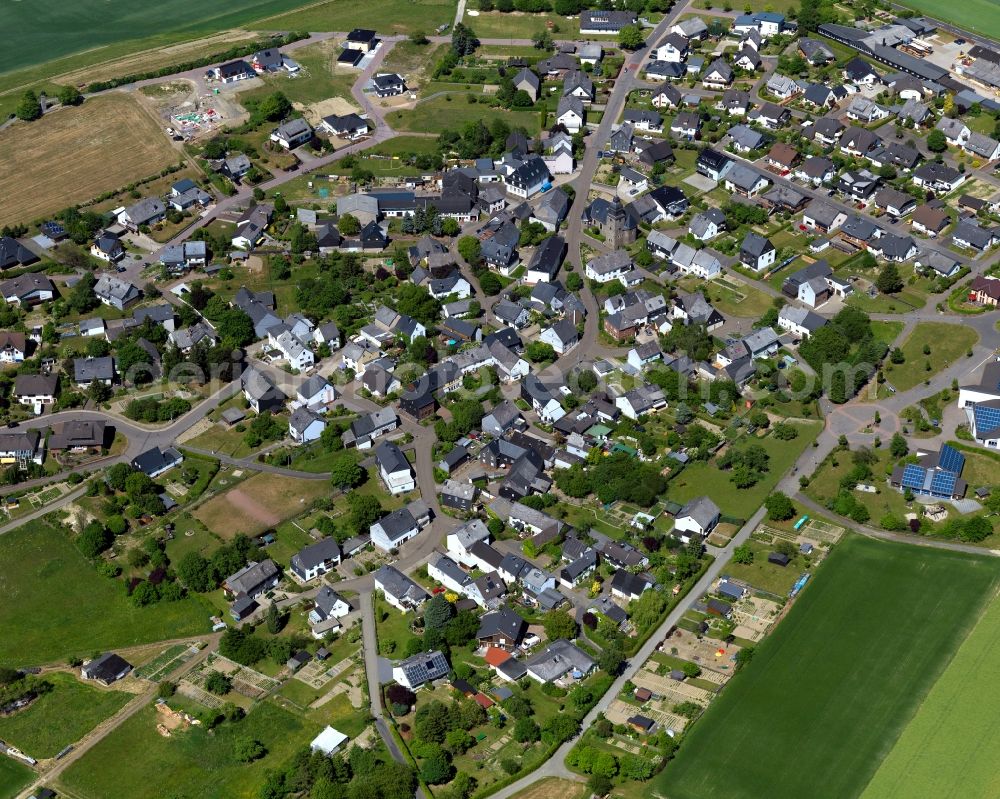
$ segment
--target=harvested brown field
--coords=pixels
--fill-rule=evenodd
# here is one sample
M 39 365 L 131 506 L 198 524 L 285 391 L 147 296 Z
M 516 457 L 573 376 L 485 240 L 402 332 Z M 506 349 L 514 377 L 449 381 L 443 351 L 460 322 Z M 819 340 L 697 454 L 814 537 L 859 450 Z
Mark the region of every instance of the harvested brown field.
M 81 107 L 58 110 L 34 123 L 17 123 L 0 132 L 0 163 L 5 164 L 0 179 L 0 218 L 6 223 L 29 222 L 41 216 L 90 199 L 156 173 L 180 160 L 181 156 L 154 121 L 133 98 L 120 92 L 87 100 Z
M 580 799 L 589 793 L 584 784 L 565 779 L 555 778 L 547 778 L 537 782 L 516 795 L 513 799 Z
M 331 489 L 327 480 L 311 480 L 260 472 L 222 495 L 213 498 L 196 509 L 193 515 L 212 531 L 228 540 L 240 532 L 253 537 L 302 512 L 317 498 L 329 494 Z

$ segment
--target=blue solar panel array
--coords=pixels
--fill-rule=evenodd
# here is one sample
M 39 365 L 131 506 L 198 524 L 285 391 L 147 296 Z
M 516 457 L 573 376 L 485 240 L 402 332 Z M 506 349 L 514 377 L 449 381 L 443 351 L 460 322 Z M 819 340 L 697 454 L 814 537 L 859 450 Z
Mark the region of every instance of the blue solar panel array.
M 964 456 L 954 448 L 948 445 L 943 445 L 940 452 L 939 459 L 939 467 L 944 470 L 954 473 L 956 475 L 960 474 L 964 466 Z
M 926 475 L 926 470 L 922 467 L 912 464 L 905 466 L 901 483 L 904 488 L 908 488 L 922 491 Z
M 1000 408 L 991 407 L 982 405 L 976 405 L 973 410 L 974 412 L 975 424 L 977 433 L 982 434 L 1000 428 Z
M 935 496 L 950 497 L 953 495 L 957 476 L 954 472 L 946 471 L 937 471 L 934 474 L 930 487 L 930 493 Z

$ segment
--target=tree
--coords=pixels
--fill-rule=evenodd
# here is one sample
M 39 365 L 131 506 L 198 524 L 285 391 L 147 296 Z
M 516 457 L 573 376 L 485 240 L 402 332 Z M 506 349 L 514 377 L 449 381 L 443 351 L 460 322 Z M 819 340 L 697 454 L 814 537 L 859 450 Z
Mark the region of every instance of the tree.
M 454 770 L 447 755 L 441 747 L 437 746 L 430 754 L 422 759 L 420 770 L 421 777 L 427 784 L 440 784 L 450 781 Z
M 252 762 L 261 758 L 268 752 L 265 747 L 259 740 L 246 736 L 241 736 L 236 739 L 234 743 L 234 755 L 238 761 L 246 763 Z
M 889 446 L 891 457 L 898 459 L 908 455 L 908 444 L 906 440 L 901 434 L 897 432 L 891 437 Z
M 92 521 L 86 526 L 77 539 L 77 546 L 86 558 L 96 558 L 111 546 L 114 536 L 99 521 Z
M 551 35 L 548 30 L 543 28 L 532 37 L 533 46 L 537 49 L 544 50 L 551 50 L 553 47 L 553 40 Z
M 15 110 L 16 116 L 23 121 L 31 121 L 36 120 L 42 116 L 42 108 L 38 97 L 34 91 L 28 90 L 22 96 Z
M 614 676 L 618 675 L 625 663 L 625 656 L 620 642 L 617 639 L 612 641 L 602 652 L 598 660 L 598 664 L 601 669 Z
M 637 25 L 627 25 L 620 29 L 618 36 L 619 45 L 624 49 L 633 51 L 637 50 L 643 46 L 645 41 L 642 31 Z
M 275 602 L 272 600 L 268 608 L 266 618 L 266 625 L 269 633 L 276 636 L 284 626 L 287 617 L 279 609 Z
M 750 545 L 745 543 L 735 548 L 733 552 L 733 561 L 738 564 L 744 565 L 748 565 L 752 563 L 754 559 L 754 554 Z
M 479 41 L 473 31 L 462 23 L 459 23 L 454 26 L 452 36 L 452 50 L 456 56 L 461 57 L 474 53 L 479 45 Z
M 76 106 L 83 102 L 83 96 L 75 86 L 64 86 L 59 89 L 57 96 L 60 103 L 65 106 Z
M 357 535 L 368 532 L 370 526 L 382 516 L 383 510 L 377 498 L 369 494 L 351 493 L 348 498 L 348 502 L 350 510 L 350 525 Z
M 475 236 L 469 235 L 465 235 L 458 238 L 457 247 L 459 253 L 468 264 L 473 265 L 479 261 L 481 254 L 481 246 L 479 240 Z
M 338 228 L 341 234 L 347 236 L 353 236 L 360 234 L 361 226 L 359 220 L 353 214 L 342 214 L 338 220 Z
M 947 148 L 947 142 L 944 132 L 936 128 L 931 130 L 926 139 L 927 146 L 930 151 L 937 153 L 944 152 Z
M 279 121 L 285 118 L 293 109 L 292 105 L 288 98 L 281 92 L 274 92 L 261 100 L 256 108 L 256 115 L 268 121 Z M 278 211 L 277 203 L 275 203 L 275 210 Z
M 423 30 L 416 30 L 410 33 L 409 40 L 415 45 L 422 46 L 428 44 L 429 40 Z
M 497 275 L 491 272 L 487 272 L 479 278 L 480 286 L 483 292 L 489 296 L 494 296 L 500 293 L 503 289 L 503 285 Z
M 875 282 L 876 287 L 882 294 L 892 294 L 900 292 L 904 285 L 902 278 L 896 265 L 890 262 L 884 265 Z
M 581 391 L 588 394 L 597 388 L 598 382 L 596 376 L 590 369 L 581 370 L 577 375 L 577 383 L 580 390 Z
M 681 669 L 685 675 L 690 678 L 697 678 L 701 673 L 701 668 L 696 664 L 692 662 L 686 662 L 682 665 Z
M 794 515 L 795 511 L 791 501 L 788 496 L 781 492 L 774 492 L 765 499 L 765 507 L 767 508 L 769 520 L 777 521 L 781 521 L 789 519 Z
M 256 335 L 253 322 L 247 314 L 239 308 L 230 307 L 223 310 L 216 318 L 212 320 L 223 346 L 229 349 L 236 349 L 247 345 L 256 339 Z
M 644 781 L 648 780 L 652 777 L 654 769 L 654 765 L 651 760 L 640 755 L 629 754 L 625 753 L 619 758 L 619 769 L 620 773 L 623 778 L 635 781 Z
M 365 472 L 357 462 L 353 452 L 344 451 L 332 462 L 330 470 L 332 485 L 344 489 L 356 487 L 364 481 Z
M 525 348 L 525 354 L 531 363 L 539 363 L 545 361 L 553 361 L 557 358 L 554 348 L 550 344 L 540 341 L 531 341 Z
M 523 717 L 517 719 L 514 726 L 513 733 L 515 741 L 522 743 L 532 743 L 540 740 L 541 732 L 539 727 L 531 717 Z
M 198 593 L 206 593 L 215 589 L 218 583 L 210 562 L 198 552 L 189 552 L 184 555 L 176 566 L 178 577 L 187 588 Z
M 577 625 L 575 621 L 567 611 L 557 609 L 547 612 L 543 618 L 543 625 L 547 637 L 550 641 L 563 638 L 568 639 L 572 639 L 576 637 L 577 631 Z
M 451 723 L 449 710 L 447 706 L 439 700 L 433 700 L 417 708 L 414 721 L 414 729 L 418 740 L 427 743 L 439 743 L 443 742 Z
M 447 626 L 454 614 L 454 606 L 441 594 L 435 594 L 427 604 L 424 613 L 424 621 L 426 629 L 442 630 Z
M 205 684 L 205 688 L 210 692 L 217 695 L 222 696 L 228 693 L 232 688 L 232 680 L 226 675 L 217 671 L 212 671 L 206 679 Z
M 429 325 L 436 321 L 440 313 L 441 303 L 424 287 L 407 282 L 401 285 L 396 291 L 397 309 L 400 313 L 406 314 L 425 325 Z

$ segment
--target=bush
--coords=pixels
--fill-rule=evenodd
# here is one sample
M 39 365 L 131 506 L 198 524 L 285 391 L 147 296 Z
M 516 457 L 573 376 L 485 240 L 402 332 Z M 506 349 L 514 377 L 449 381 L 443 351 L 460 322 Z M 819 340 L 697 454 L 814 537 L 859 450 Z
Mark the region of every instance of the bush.
M 220 672 L 213 671 L 208 677 L 205 682 L 205 689 L 212 693 L 221 696 L 227 694 L 232 688 L 232 680 L 226 675 Z

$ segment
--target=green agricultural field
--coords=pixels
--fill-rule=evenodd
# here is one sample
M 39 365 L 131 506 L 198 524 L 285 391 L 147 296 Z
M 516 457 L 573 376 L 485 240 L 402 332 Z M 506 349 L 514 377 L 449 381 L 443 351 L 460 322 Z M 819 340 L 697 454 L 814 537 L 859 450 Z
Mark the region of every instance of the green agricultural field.
M 30 782 L 34 774 L 28 767 L 8 757 L 0 757 L 0 799 L 12 799 L 17 796 L 21 789 Z
M 962 0 L 962 2 L 948 2 L 948 0 L 901 0 L 900 5 L 910 7 L 920 13 L 991 38 L 1000 38 L 1000 3 L 996 0 Z
M 808 796 L 817 799 L 848 799 L 859 796 L 979 616 L 983 605 L 996 591 L 997 573 L 994 559 L 849 536 L 835 548 L 776 631 L 760 645 L 751 664 L 723 690 L 685 740 L 677 756 L 658 779 L 653 792 L 674 799 L 703 799 L 707 797 L 788 799 Z M 971 758 L 978 747 L 967 747 Z
M 303 8 L 264 19 L 251 27 L 260 30 L 348 31 L 358 26 L 376 27 L 380 34 L 402 34 L 420 30 L 430 35 L 441 25 L 453 23 L 457 5 L 456 0 L 366 0 L 362 3 L 355 0 L 327 0 L 323 2 L 310 2 Z M 286 7 L 303 3 L 290 3 L 286 0 Z
M 772 436 L 756 441 L 767 450 L 770 456 L 770 470 L 758 484 L 749 489 L 738 491 L 734 489 L 729 472 L 717 468 L 713 462 L 698 462 L 689 465 L 671 482 L 667 491 L 669 499 L 682 504 L 700 495 L 709 495 L 725 514 L 747 519 L 758 509 L 779 480 L 817 436 L 823 426 L 817 421 L 791 421 L 799 428 L 799 435 L 791 441 L 780 441 Z
M 1000 750 L 1000 730 L 995 723 L 1000 701 L 1000 601 L 994 600 L 925 699 L 862 795 L 862 799 L 944 799 L 948 797 L 983 797 L 997 795 L 997 754 Z
M 900 347 L 906 359 L 903 364 L 893 364 L 887 360 L 884 369 L 887 381 L 900 391 L 905 391 L 932 377 L 965 356 L 966 352 L 978 341 L 978 334 L 970 327 L 946 323 L 920 322 Z M 930 354 L 923 353 L 925 346 L 930 348 Z
M 200 727 L 191 727 L 165 738 L 156 731 L 158 715 L 152 706 L 141 710 L 96 745 L 59 778 L 72 795 L 85 799 L 104 799 L 108 797 L 127 797 L 131 799 L 157 799 L 168 796 L 188 796 L 203 799 L 249 799 L 257 796 L 265 769 L 279 767 L 321 730 L 320 724 L 310 724 L 270 702 L 264 702 L 254 707 L 243 720 L 234 724 L 224 724 L 211 733 Z M 243 736 L 259 740 L 269 752 L 252 768 L 238 761 L 234 753 L 235 742 Z
M 306 0 L 246 0 L 238 4 L 223 0 L 178 0 L 168 3 L 149 3 L 142 0 L 120 0 L 111 11 L 103 0 L 82 0 L 68 4 L 61 0 L 34 0 L 29 3 L 4 3 L 0 10 L 0 27 L 20 32 L 7 43 L 0 59 L 0 72 L 7 72 L 92 49 L 169 33 L 187 34 L 182 38 L 192 38 L 235 27 L 306 4 Z
M 120 691 L 105 691 L 92 687 L 65 673 L 51 673 L 44 677 L 54 688 L 40 697 L 26 709 L 10 716 L 0 718 L 0 738 L 37 759 L 52 758 L 66 746 L 77 741 L 101 722 L 110 717 L 130 700 L 133 695 Z
M 196 597 L 136 609 L 126 598 L 123 582 L 101 577 L 78 551 L 67 533 L 41 521 L 34 521 L 0 538 L 0 593 L 4 598 L 4 631 L 0 639 L 0 665 L 17 666 L 46 663 L 75 655 L 85 657 L 97 650 L 117 648 L 207 632 L 209 611 Z

